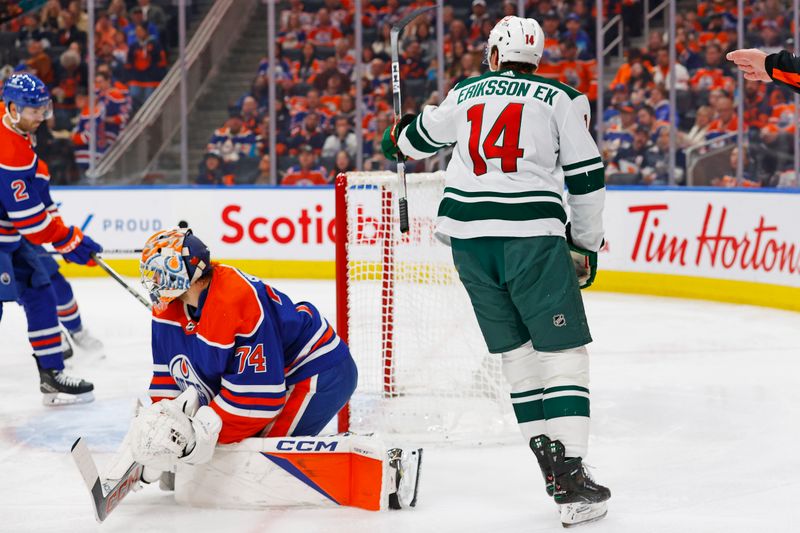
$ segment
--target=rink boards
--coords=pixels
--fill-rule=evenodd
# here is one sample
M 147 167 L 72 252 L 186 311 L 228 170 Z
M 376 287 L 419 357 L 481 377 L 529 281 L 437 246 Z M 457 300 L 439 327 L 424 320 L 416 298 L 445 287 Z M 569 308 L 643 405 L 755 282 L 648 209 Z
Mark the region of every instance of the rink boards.
M 706 189 L 636 188 L 619 187 L 608 190 L 605 213 L 606 244 L 601 252 L 595 289 L 715 300 L 800 310 L 800 228 L 796 215 L 800 210 L 800 195 L 790 192 Z M 53 194 L 67 223 L 78 225 L 108 249 L 140 248 L 150 234 L 185 220 L 209 246 L 215 258 L 266 278 L 330 279 L 334 277 L 334 191 L 332 187 L 284 188 L 251 186 L 231 188 L 201 187 L 85 187 L 54 188 Z M 374 202 L 365 199 L 359 221 L 368 233 L 380 219 L 378 194 Z M 138 276 L 138 261 L 134 255 L 106 257 L 123 274 Z M 70 276 L 104 276 L 100 270 L 68 265 Z

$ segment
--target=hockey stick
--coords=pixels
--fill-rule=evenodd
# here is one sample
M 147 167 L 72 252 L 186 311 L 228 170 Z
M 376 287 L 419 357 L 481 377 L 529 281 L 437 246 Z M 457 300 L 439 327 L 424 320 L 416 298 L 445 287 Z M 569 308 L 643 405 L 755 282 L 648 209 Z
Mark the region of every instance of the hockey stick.
M 85 443 L 82 438 L 77 438 L 71 449 L 71 454 L 82 477 L 90 493 L 96 519 L 101 524 L 106 518 L 142 477 L 144 466 L 134 461 L 122 477 L 112 486 L 107 486 L 108 480 L 104 483 L 100 477 L 95 463 Z
M 393 95 L 393 108 L 396 122 L 400 121 L 402 110 L 399 57 L 399 35 L 407 25 L 419 16 L 435 8 L 435 5 L 417 9 L 395 24 L 390 30 L 391 68 Z M 405 157 L 399 154 L 397 165 L 397 172 L 398 180 L 402 188 L 402 192 L 399 202 L 400 233 L 408 233 L 409 227 L 407 197 L 407 185 L 405 173 Z
M 152 309 L 151 304 L 137 291 L 132 287 L 104 261 L 101 257 L 94 253 L 92 255 L 93 260 L 107 273 L 141 303 L 150 310 Z
M 102 253 L 105 255 L 128 255 L 141 254 L 144 249 L 104 249 Z M 56 251 L 48 251 L 48 255 L 61 255 Z

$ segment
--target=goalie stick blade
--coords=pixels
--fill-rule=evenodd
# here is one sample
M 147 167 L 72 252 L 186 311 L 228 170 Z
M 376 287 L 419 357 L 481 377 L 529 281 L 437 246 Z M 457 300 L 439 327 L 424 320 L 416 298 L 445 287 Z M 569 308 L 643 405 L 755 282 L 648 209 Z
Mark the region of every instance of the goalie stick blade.
M 83 478 L 91 497 L 96 519 L 99 523 L 103 522 L 119 503 L 142 477 L 143 466 L 134 462 L 127 470 L 124 476 L 108 489 L 107 495 L 104 490 L 104 484 L 100 477 L 95 463 L 83 439 L 79 438 L 74 443 L 71 450 L 71 454 L 80 473 Z

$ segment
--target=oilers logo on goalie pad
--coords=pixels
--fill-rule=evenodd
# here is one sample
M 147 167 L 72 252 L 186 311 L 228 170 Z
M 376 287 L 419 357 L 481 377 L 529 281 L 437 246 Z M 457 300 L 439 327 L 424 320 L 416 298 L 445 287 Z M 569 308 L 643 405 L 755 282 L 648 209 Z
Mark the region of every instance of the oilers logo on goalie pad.
M 201 405 L 208 405 L 215 395 L 209 387 L 202 380 L 196 370 L 192 366 L 187 355 L 179 354 L 172 359 L 169 364 L 169 371 L 178 386 L 182 391 L 186 390 L 190 387 L 194 387 L 197 391 Z

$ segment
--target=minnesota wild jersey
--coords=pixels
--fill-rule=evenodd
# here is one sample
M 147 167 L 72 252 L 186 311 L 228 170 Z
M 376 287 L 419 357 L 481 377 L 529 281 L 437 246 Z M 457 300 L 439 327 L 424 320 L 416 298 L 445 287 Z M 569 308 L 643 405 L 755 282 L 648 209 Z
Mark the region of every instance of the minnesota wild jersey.
M 446 186 L 437 217 L 437 232 L 451 237 L 464 239 L 491 236 L 504 237 L 565 236 L 566 204 L 570 206 L 571 234 L 576 245 L 594 251 L 598 250 L 603 239 L 602 213 L 605 195 L 603 162 L 589 130 L 590 109 L 587 97 L 565 84 L 537 76 L 506 70 L 466 79 L 451 90 L 440 106 L 427 106 L 400 134 L 397 144 L 404 155 L 416 159 L 429 157 L 446 146 L 455 145 L 446 173 Z

